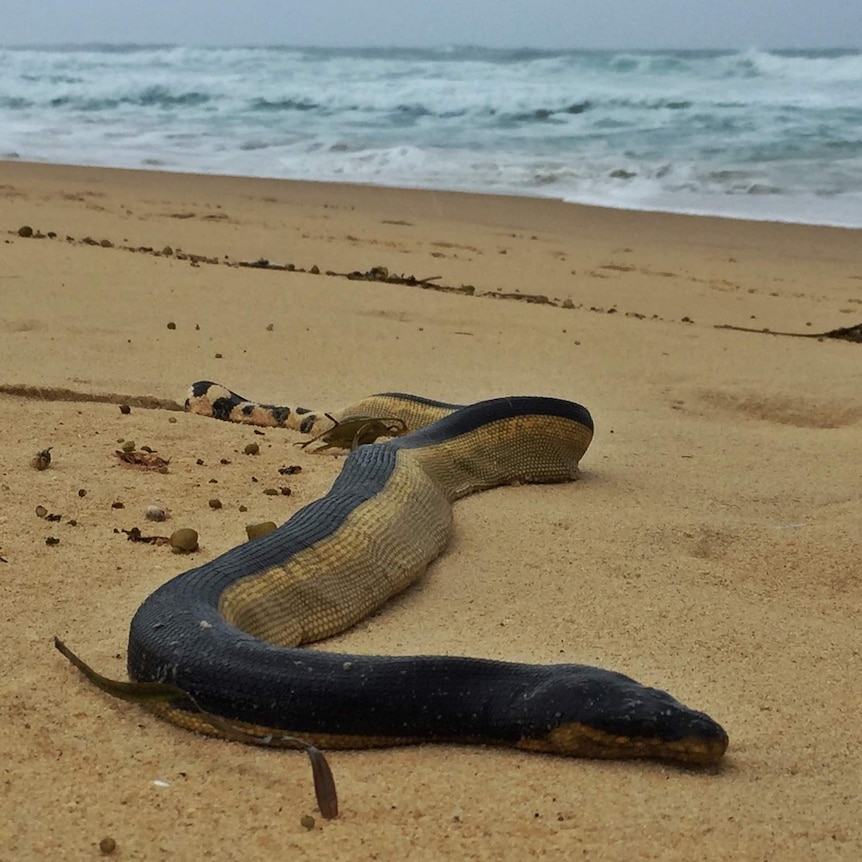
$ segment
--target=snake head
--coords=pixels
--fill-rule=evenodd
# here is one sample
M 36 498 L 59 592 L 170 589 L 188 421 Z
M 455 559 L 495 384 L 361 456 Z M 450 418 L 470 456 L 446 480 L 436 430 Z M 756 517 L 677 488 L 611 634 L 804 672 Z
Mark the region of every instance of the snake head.
M 518 747 L 569 755 L 605 758 L 655 758 L 697 765 L 715 764 L 723 757 L 728 744 L 728 736 L 722 727 L 706 714 L 689 708 L 664 691 L 645 686 L 624 675 L 598 668 L 578 665 L 563 665 L 549 668 L 547 678 L 523 693 L 517 706 L 525 713 L 521 715 L 522 727 L 531 729 L 521 739 Z

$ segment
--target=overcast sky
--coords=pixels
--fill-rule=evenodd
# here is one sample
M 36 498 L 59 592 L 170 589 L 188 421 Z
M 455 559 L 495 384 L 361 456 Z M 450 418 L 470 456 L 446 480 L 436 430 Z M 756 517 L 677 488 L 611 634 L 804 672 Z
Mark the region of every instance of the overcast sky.
M 494 47 L 601 48 L 699 48 L 862 47 L 862 0 L 520 0 L 256 0 L 38 0 L 31 2 L 0 0 L 0 45 L 91 42 L 205 44 L 277 44 L 335 46 L 429 46 L 467 44 Z

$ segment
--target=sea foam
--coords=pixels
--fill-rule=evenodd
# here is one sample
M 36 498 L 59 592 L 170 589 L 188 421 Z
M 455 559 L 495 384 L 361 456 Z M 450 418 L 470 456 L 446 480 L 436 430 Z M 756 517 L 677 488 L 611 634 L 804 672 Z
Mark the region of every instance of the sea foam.
M 0 157 L 86 164 L 534 195 L 616 207 L 691 212 L 862 227 L 862 53 L 847 51 L 774 52 L 512 51 L 454 47 L 435 49 L 226 48 L 73 46 L 0 49 Z

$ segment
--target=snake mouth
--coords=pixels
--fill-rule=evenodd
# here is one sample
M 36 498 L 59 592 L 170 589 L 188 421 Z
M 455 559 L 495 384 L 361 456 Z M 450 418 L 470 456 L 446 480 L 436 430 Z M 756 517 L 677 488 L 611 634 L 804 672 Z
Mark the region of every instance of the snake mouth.
M 647 736 L 629 736 L 607 732 L 583 723 L 566 723 L 550 730 L 545 737 L 538 739 L 522 739 L 517 747 L 535 751 L 599 759 L 624 759 L 645 758 L 665 760 L 695 766 L 715 765 L 722 759 L 728 746 L 728 736 L 722 728 L 713 722 L 713 727 L 706 732 L 687 735 L 672 739 Z

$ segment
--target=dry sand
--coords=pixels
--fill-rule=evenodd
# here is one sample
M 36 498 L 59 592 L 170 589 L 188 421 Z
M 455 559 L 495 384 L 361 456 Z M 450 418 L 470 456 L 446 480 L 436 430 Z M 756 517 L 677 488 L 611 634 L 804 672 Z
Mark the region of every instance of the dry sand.
M 2 637 L 0 859 L 96 859 L 100 838 L 115 838 L 118 859 L 700 859 L 862 859 L 862 661 L 860 657 L 862 510 L 862 344 L 720 330 L 722 324 L 814 333 L 862 322 L 862 242 L 858 231 L 611 211 L 538 200 L 4 163 L 0 167 L 0 384 L 42 388 L 41 398 L 0 394 L 3 438 L 0 527 Z M 316 814 L 305 757 L 197 737 L 94 690 L 51 646 L 56 633 L 105 673 L 123 677 L 127 625 L 138 604 L 161 582 L 243 540 L 247 522 L 283 519 L 328 488 L 342 461 L 297 450 L 293 432 L 252 430 L 181 413 L 52 399 L 50 388 L 182 400 L 191 380 L 216 379 L 253 398 L 336 408 L 366 393 L 395 388 L 462 403 L 512 393 L 549 394 L 583 402 L 598 427 L 580 482 L 566 486 L 498 489 L 458 503 L 452 547 L 415 589 L 330 646 L 363 652 L 467 654 L 537 662 L 575 661 L 618 669 L 710 713 L 727 728 L 732 742 L 722 767 L 702 773 L 655 763 L 586 761 L 475 747 L 437 746 L 331 754 L 341 798 L 341 818 L 303 829 L 301 814 Z M 126 540 L 120 528 L 198 528 L 203 548 L 192 560 Z M 454 287 L 473 284 L 475 296 L 328 276 L 377 266 Z M 121 438 L 150 446 L 172 461 L 167 476 L 122 467 L 113 455 Z M 261 257 L 323 274 L 260 270 L 224 264 Z M 143 507 L 159 500 L 173 512 L 166 526 L 144 522 Z M 55 459 L 43 473 L 29 467 L 31 456 L 50 445 Z M 494 292 L 545 295 L 545 304 L 490 297 Z M 289 483 L 293 496 L 265 496 L 264 487 Z M 54 524 L 34 515 L 37 504 L 63 517 Z M 57 238 L 20 238 L 22 224 Z M 252 439 L 262 444 L 256 459 L 240 454 Z M 284 464 L 302 464 L 297 476 L 278 476 Z

